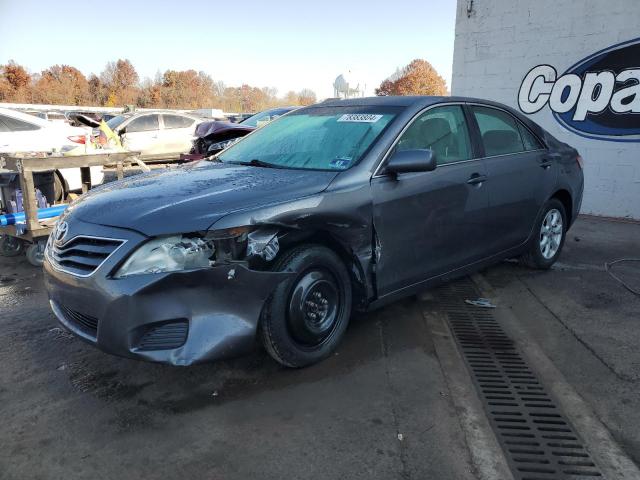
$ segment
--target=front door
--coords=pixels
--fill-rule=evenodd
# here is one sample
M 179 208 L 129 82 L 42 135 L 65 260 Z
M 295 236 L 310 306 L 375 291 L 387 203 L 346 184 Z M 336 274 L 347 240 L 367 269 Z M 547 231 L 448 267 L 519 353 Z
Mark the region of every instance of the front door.
M 432 149 L 438 165 L 434 171 L 400 174 L 396 176 L 381 174 L 375 176 L 371 183 L 374 213 L 374 226 L 378 240 L 377 289 L 380 297 L 430 278 L 450 271 L 481 259 L 484 255 L 482 238 L 485 234 L 488 199 L 485 187 L 486 173 L 482 160 L 475 158 L 463 109 L 458 104 L 431 108 L 415 119 L 396 144 L 394 150 Z
M 148 114 L 134 118 L 130 123 L 125 126 L 125 131 L 122 142 L 124 147 L 128 150 L 133 151 L 139 151 L 143 155 L 152 155 L 158 153 L 161 149 L 159 135 L 160 133 L 159 114 Z

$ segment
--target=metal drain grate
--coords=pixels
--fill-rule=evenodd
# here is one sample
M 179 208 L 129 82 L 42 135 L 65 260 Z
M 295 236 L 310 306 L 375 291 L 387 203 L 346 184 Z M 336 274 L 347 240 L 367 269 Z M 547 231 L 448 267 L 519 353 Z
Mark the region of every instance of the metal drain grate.
M 464 279 L 439 288 L 433 292 L 439 308 L 447 314 L 451 329 L 462 352 L 493 429 L 504 451 L 515 478 L 521 480 L 538 480 L 591 479 L 602 476 L 579 438 L 543 386 L 516 349 L 513 343 L 495 319 L 491 310 L 468 305 L 464 299 L 476 299 L 481 295 L 470 279 Z

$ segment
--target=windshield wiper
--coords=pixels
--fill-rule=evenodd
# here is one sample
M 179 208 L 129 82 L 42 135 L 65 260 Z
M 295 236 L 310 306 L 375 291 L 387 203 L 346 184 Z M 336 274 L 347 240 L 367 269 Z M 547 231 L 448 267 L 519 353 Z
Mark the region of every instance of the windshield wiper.
M 253 160 L 247 162 L 243 161 L 231 161 L 227 163 L 233 163 L 242 165 L 246 165 L 262 167 L 267 168 L 282 168 L 280 166 L 257 159 L 251 159 Z

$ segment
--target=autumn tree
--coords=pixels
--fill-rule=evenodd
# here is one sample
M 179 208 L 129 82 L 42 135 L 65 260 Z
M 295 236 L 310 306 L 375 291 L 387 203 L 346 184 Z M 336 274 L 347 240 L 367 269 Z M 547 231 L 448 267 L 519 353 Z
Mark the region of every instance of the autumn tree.
M 140 91 L 138 84 L 139 77 L 134 67 L 128 59 L 120 59 L 115 62 L 110 62 L 106 65 L 105 70 L 101 73 L 100 80 L 104 86 L 106 94 L 106 106 L 117 106 L 129 104 L 136 104 Z
M 20 103 L 25 102 L 30 102 L 32 94 L 31 82 L 31 77 L 24 67 L 11 60 L 6 65 L 0 65 L 0 101 Z
M 309 89 L 302 89 L 297 95 L 297 104 L 304 106 L 314 104 L 317 100 L 315 92 Z
M 289 106 L 298 105 L 298 94 L 294 91 L 288 91 L 285 95 L 283 99 L 284 103 Z
M 162 82 L 158 91 L 163 106 L 167 108 L 197 108 L 211 103 L 214 83 L 211 77 L 204 72 L 197 72 L 193 70 L 179 71 L 167 70 L 162 77 Z M 154 87 L 151 88 L 153 94 Z
M 205 72 L 193 70 L 168 70 L 163 73 L 158 71 L 154 79 L 146 78 L 141 82 L 137 72 L 129 60 L 121 59 L 107 64 L 100 75 L 91 74 L 88 79 L 77 68 L 67 65 L 54 65 L 37 74 L 31 75 L 21 66 L 12 61 L 0 66 L 0 101 L 26 103 L 33 102 L 66 105 L 92 105 L 121 107 L 128 104 L 149 108 L 177 108 L 181 109 L 218 108 L 228 112 L 255 112 L 279 106 L 298 105 L 308 105 L 316 102 L 316 94 L 310 89 L 289 92 L 283 97 L 277 97 L 278 91 L 275 87 L 256 87 L 246 84 L 232 88 L 219 81 L 215 81 Z
M 381 83 L 380 87 L 376 89 L 376 95 L 434 95 L 436 96 L 447 95 L 446 82 L 437 72 L 433 66 L 425 60 L 419 59 L 415 59 L 409 64 Z
M 66 65 L 55 65 L 42 72 L 34 87 L 34 100 L 41 103 L 71 105 L 84 105 L 90 101 L 89 83 L 83 74 L 77 68 Z

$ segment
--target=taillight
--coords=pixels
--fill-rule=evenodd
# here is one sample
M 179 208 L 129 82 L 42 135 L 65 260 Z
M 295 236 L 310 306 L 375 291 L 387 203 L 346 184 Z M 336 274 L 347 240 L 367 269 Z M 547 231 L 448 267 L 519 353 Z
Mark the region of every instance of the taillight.
M 67 138 L 74 143 L 85 144 L 85 136 L 81 135 L 75 135 L 77 136 L 71 136 Z
M 580 169 L 584 169 L 584 162 L 583 158 L 579 155 L 577 155 L 576 158 L 577 163 L 580 168 Z

